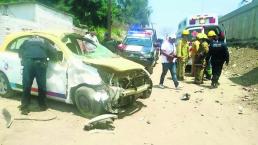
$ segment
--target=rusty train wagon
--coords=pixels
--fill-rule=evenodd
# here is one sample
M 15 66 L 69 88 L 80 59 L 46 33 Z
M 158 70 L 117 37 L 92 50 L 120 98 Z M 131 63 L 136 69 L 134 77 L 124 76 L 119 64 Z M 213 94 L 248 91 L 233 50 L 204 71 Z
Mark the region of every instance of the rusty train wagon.
M 245 45 L 258 46 L 258 0 L 253 0 L 252 2 L 230 13 L 225 15 L 225 16 L 219 18 L 219 23 L 226 31 L 227 41 L 229 44 L 236 45 Z

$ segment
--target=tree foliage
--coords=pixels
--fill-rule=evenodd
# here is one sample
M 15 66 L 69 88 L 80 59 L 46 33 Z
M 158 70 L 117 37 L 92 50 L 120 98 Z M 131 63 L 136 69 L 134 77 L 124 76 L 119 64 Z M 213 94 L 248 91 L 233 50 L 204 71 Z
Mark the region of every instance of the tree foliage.
M 108 0 L 0 0 L 0 3 L 34 1 L 39 2 L 46 5 L 71 14 L 74 16 L 74 21 L 76 25 L 81 24 L 87 25 L 91 27 L 107 27 Z M 127 24 L 137 23 L 144 25 L 149 24 L 149 17 L 151 13 L 151 9 L 148 5 L 148 0 L 112 0 L 112 20 Z
M 120 5 L 120 10 L 122 10 L 121 14 L 122 16 L 123 21 L 124 21 L 128 24 L 132 23 L 136 23 L 144 25 L 148 25 L 149 23 L 149 17 L 151 13 L 151 9 L 148 5 L 148 0 L 117 0 L 119 7 Z

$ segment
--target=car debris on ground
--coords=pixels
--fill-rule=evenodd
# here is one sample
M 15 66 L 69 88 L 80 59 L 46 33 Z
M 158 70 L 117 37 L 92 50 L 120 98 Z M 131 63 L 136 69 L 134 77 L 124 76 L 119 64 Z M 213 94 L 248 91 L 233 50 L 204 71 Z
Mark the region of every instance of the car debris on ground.
M 15 120 L 24 120 L 39 121 L 49 121 L 53 120 L 57 118 L 57 116 L 55 115 L 52 116 L 47 118 L 31 118 L 30 116 L 22 117 L 24 116 L 18 117 L 13 117 L 9 111 L 5 108 L 3 108 L 2 111 L 2 115 L 4 119 L 6 122 L 6 128 L 10 128 L 14 121 Z
M 241 114 L 239 115 L 243 114 L 243 106 L 238 106 L 238 114 Z
M 190 99 L 190 94 L 189 93 L 185 93 L 184 95 L 183 93 L 183 97 L 182 95 L 181 100 L 184 100 L 185 101 Z
M 113 125 L 114 120 L 118 118 L 118 116 L 114 114 L 105 114 L 95 117 L 88 121 L 84 127 L 84 130 L 88 131 L 96 129 L 107 130 L 114 130 L 115 127 Z
M 203 93 L 204 89 L 201 89 L 194 92 L 195 93 Z

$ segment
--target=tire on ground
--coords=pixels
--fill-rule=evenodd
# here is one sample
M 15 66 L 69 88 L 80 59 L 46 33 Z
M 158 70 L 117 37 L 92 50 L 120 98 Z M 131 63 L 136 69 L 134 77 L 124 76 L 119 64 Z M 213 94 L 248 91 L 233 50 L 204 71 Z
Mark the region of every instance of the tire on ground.
M 104 112 L 104 109 L 101 103 L 102 102 L 97 102 L 93 97 L 96 92 L 94 89 L 86 87 L 83 86 L 83 87 L 78 88 L 75 92 L 74 99 L 75 103 L 77 107 L 77 108 L 82 115 L 86 117 L 95 117 L 95 116 L 99 115 Z
M 5 97 L 10 97 L 11 95 L 12 90 L 11 89 L 10 84 L 7 77 L 6 76 L 3 72 L 0 72 L 0 96 Z

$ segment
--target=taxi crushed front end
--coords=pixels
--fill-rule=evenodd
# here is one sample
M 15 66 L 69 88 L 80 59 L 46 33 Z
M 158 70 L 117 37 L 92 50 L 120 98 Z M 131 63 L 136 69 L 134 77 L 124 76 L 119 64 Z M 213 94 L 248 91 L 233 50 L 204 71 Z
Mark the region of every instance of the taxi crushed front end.
M 67 47 L 74 53 L 78 55 L 78 57 L 82 59 L 85 65 L 89 65 L 97 69 L 99 75 L 104 85 L 103 89 L 109 97 L 103 97 L 106 99 L 100 99 L 92 98 L 98 100 L 97 104 L 101 104 L 104 109 L 109 112 L 114 113 L 118 113 L 121 111 L 121 107 L 132 104 L 136 99 L 140 97 L 142 98 L 146 98 L 150 96 L 152 89 L 152 82 L 149 74 L 144 68 L 144 66 L 129 60 L 123 58 L 113 53 L 105 47 L 100 44 L 96 44 L 90 40 L 84 38 L 77 35 L 70 35 L 65 40 L 70 43 L 67 43 Z
M 104 103 L 104 107 L 108 112 L 117 113 L 123 111 L 123 107 L 131 104 L 137 100 L 135 99 L 142 98 L 146 98 L 150 96 L 152 87 L 152 82 L 151 80 L 145 71 L 141 70 L 133 70 L 122 73 L 108 73 L 103 70 L 99 70 L 99 73 L 101 77 L 109 89 L 108 90 L 109 97 Z

